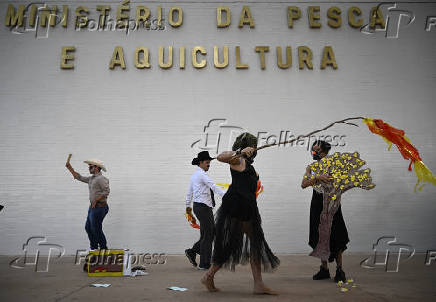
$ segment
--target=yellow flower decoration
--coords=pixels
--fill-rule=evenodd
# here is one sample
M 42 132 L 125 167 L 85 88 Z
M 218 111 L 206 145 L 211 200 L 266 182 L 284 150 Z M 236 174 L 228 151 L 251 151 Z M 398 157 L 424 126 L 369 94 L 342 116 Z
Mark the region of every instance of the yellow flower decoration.
M 310 166 L 311 171 L 317 176 L 324 174 L 332 175 L 333 179 L 333 182 L 328 184 L 320 183 L 314 186 L 314 189 L 329 196 L 332 203 L 340 203 L 342 193 L 351 188 L 358 187 L 368 190 L 373 188 L 376 186 L 372 183 L 372 179 L 370 175 L 371 170 L 368 167 L 363 170 L 359 170 L 366 162 L 360 158 L 359 152 L 349 153 L 342 153 L 336 152 L 332 155 L 326 156 L 319 161 L 312 164 Z M 312 179 L 316 176 L 312 175 Z

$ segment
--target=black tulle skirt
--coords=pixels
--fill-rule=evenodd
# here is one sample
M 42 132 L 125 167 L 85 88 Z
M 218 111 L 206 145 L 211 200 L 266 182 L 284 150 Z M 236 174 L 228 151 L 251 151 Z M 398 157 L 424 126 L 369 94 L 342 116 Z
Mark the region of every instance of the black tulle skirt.
M 245 265 L 252 260 L 261 263 L 262 271 L 272 271 L 279 266 L 280 260 L 274 255 L 265 239 L 261 224 L 261 218 L 258 209 L 256 200 L 249 200 L 238 194 L 226 194 L 223 198 L 223 202 L 215 216 L 216 234 L 212 262 L 216 264 L 234 271 L 237 264 Z

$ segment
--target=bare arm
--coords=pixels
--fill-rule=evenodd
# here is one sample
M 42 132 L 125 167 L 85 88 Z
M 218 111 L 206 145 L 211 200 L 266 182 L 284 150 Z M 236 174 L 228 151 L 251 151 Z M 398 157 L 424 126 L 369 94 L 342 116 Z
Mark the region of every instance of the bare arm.
M 225 151 L 223 152 L 217 156 L 217 160 L 221 162 L 228 163 L 230 164 L 231 159 L 237 154 L 236 151 Z
M 189 187 L 188 188 L 188 192 L 186 196 L 186 213 L 189 214 L 190 214 L 192 210 L 191 205 L 193 194 L 192 182 L 190 181 Z
M 317 180 L 315 175 L 312 179 L 311 176 L 312 176 L 310 172 L 310 168 L 308 166 L 306 169 L 306 172 L 303 178 L 301 186 L 303 190 L 304 189 L 307 187 L 315 185 Z
M 244 161 L 242 157 L 234 157 L 238 154 L 237 153 L 236 151 L 225 151 L 218 155 L 217 159 L 222 162 L 227 163 L 228 163 L 233 170 L 242 171 L 245 169 L 245 159 Z M 251 157 L 255 149 L 251 147 L 245 147 L 241 152 L 242 155 L 246 157 Z
M 73 176 L 75 180 L 76 179 L 83 182 L 88 183 L 89 181 L 89 177 L 84 177 L 79 174 L 79 173 L 74 170 L 70 163 L 70 159 L 72 155 L 70 153 L 69 155 L 65 166 L 70 172 Z
M 69 154 L 68 158 L 67 159 L 66 165 L 65 165 L 67 169 L 68 169 L 75 179 L 78 179 L 80 174 L 76 172 L 73 168 L 70 163 L 70 160 L 72 156 L 72 154 Z

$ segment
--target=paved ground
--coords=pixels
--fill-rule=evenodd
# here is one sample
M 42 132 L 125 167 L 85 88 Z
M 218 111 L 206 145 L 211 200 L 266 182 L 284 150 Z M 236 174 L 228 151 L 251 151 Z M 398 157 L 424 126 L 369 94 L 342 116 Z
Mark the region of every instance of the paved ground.
M 204 272 L 198 271 L 189 264 L 184 256 L 168 256 L 166 264 L 148 266 L 149 275 L 138 277 L 89 277 L 82 271 L 80 266 L 74 265 L 74 257 L 64 257 L 50 264 L 49 271 L 45 273 L 37 273 L 30 267 L 19 269 L 9 267 L 9 263 L 14 257 L 0 256 L 0 301 L 83 301 L 91 299 L 95 301 L 209 301 L 293 301 L 399 301 L 436 301 L 436 261 L 429 266 L 424 265 L 426 255 L 416 255 L 411 259 L 400 264 L 398 273 L 385 272 L 382 267 L 371 269 L 361 268 L 360 263 L 366 256 L 347 253 L 344 258 L 344 268 L 348 278 L 352 278 L 356 287 L 347 286 L 350 291 L 343 293 L 334 281 L 312 281 L 312 274 L 319 268 L 317 259 L 304 255 L 280 255 L 281 267 L 274 273 L 264 274 L 264 280 L 270 287 L 280 292 L 279 297 L 251 295 L 252 281 L 249 266 L 238 266 L 235 273 L 228 271 L 220 271 L 216 278 L 216 285 L 222 290 L 217 293 L 210 293 L 205 290 L 199 281 Z M 92 283 L 111 283 L 111 288 L 95 288 L 88 286 Z M 188 287 L 188 291 L 182 292 L 166 290 L 168 286 Z M 330 270 L 334 273 L 334 265 Z

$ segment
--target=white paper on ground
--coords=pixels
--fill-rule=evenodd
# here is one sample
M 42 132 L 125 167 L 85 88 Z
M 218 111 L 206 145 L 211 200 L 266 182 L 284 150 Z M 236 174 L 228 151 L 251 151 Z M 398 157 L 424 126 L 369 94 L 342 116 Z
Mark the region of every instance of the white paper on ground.
M 94 287 L 104 287 L 105 288 L 111 286 L 111 284 L 92 284 L 89 286 Z
M 170 286 L 172 287 L 168 287 L 167 289 L 177 291 L 187 291 L 188 289 L 186 288 L 182 288 L 174 286 Z
M 139 276 L 144 276 L 149 274 L 150 273 L 141 270 L 137 270 L 132 272 L 131 272 L 130 276 L 132 277 Z

